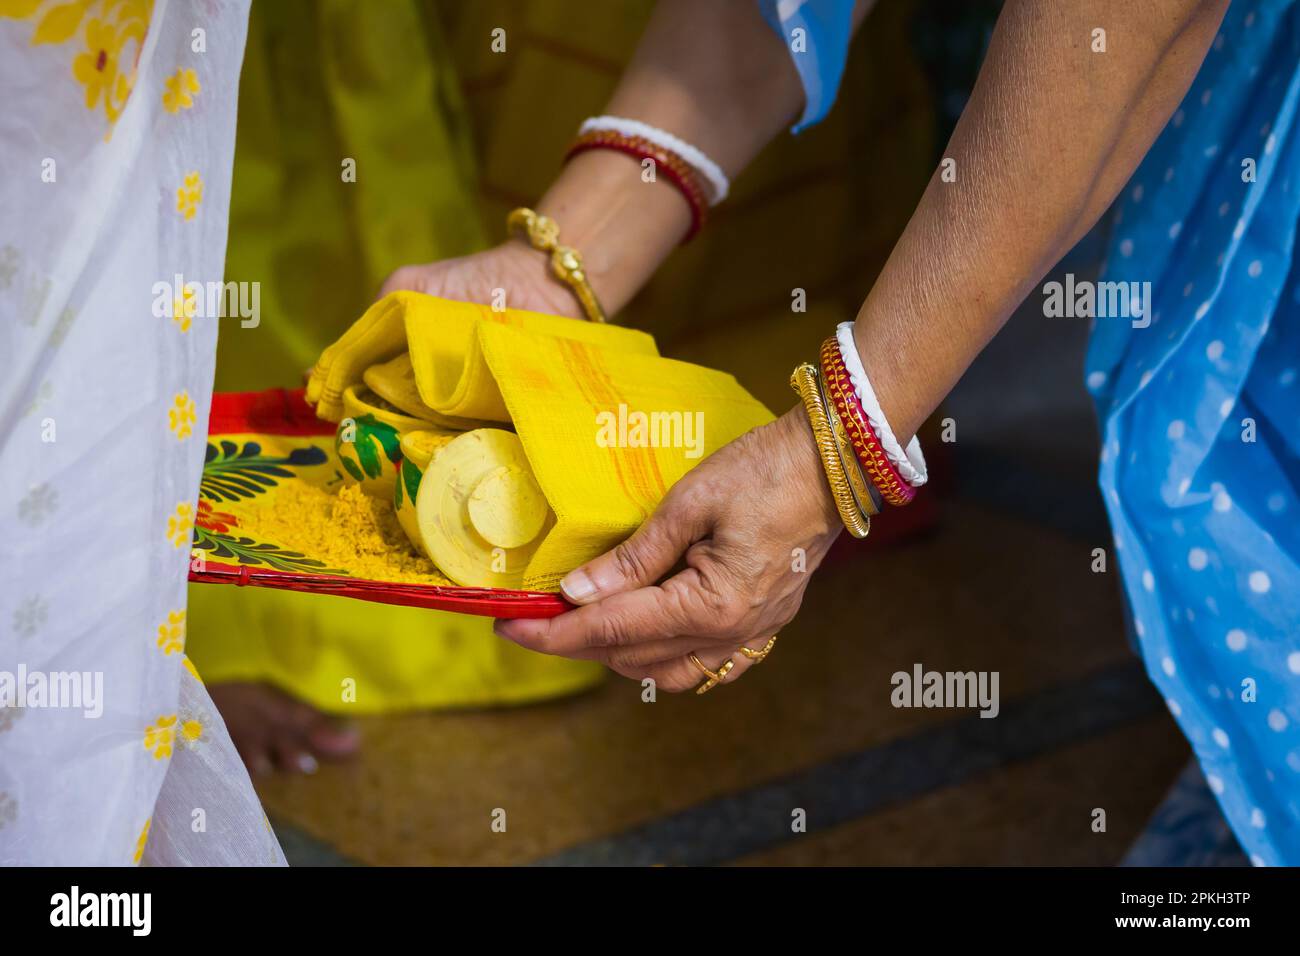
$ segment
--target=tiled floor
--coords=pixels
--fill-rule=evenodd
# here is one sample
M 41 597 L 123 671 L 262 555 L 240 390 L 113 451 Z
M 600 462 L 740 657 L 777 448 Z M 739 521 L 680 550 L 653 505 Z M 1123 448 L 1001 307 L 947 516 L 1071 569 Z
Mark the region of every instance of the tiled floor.
M 1186 759 L 1186 747 L 1140 675 L 1123 638 L 1114 578 L 1089 572 L 1089 550 L 1076 540 L 959 503 L 950 509 L 938 534 L 880 557 L 866 555 L 815 577 L 802 614 L 785 632 L 770 660 L 723 693 L 641 702 L 638 685 L 615 679 L 583 698 L 514 711 L 396 716 L 364 721 L 365 754 L 351 766 L 325 768 L 314 778 L 276 779 L 261 788 L 270 814 L 356 862 L 384 864 L 504 864 L 601 859 L 617 862 L 727 862 L 732 851 L 784 841 L 742 861 L 866 863 L 990 863 L 1117 862 Z M 1003 714 L 992 722 L 948 710 L 894 709 L 889 676 L 918 662 L 933 670 L 998 670 Z M 963 721 L 997 728 L 993 740 L 971 740 L 983 756 L 953 777 L 943 767 L 942 739 Z M 830 761 L 875 753 L 897 746 L 879 790 L 908 797 L 902 804 L 880 803 L 860 760 L 846 771 L 847 803 L 833 772 L 816 772 Z M 1032 698 L 1038 707 L 1067 694 L 1068 712 L 1032 711 L 1016 727 L 1015 702 Z M 827 829 L 813 808 L 821 803 L 840 815 L 862 807 L 864 818 Z M 744 794 L 793 774 L 795 789 L 746 800 Z M 1092 807 L 1107 808 L 1111 834 L 1100 839 L 1089 827 Z M 808 834 L 786 833 L 792 808 L 810 808 Z M 696 842 L 684 858 L 674 835 L 683 826 Z M 671 824 L 640 838 L 635 831 L 668 817 Z M 506 812 L 506 833 L 492 831 L 493 811 Z M 1103 680 L 1118 673 L 1122 688 L 1108 692 Z M 663 859 L 652 860 L 657 838 Z
M 907 865 L 1111 865 L 1119 860 L 1142 829 L 1151 810 L 1156 782 L 1176 775 L 1186 754 L 1177 730 L 1164 714 L 1157 714 L 1037 758 L 987 774 L 964 785 L 945 788 L 856 821 L 738 860 L 746 865 L 841 865 L 868 862 Z M 1140 783 L 1134 786 L 1132 758 L 1137 754 L 1149 754 Z M 1092 830 L 1094 810 L 1106 810 L 1105 831 Z

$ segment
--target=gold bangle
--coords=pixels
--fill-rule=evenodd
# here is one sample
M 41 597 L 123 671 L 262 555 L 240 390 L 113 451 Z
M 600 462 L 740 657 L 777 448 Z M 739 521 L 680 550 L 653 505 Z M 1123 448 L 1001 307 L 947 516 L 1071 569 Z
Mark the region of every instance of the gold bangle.
M 559 228 L 557 223 L 551 218 L 524 207 L 519 207 L 510 212 L 507 218 L 507 227 L 510 234 L 521 235 L 533 248 L 550 254 L 551 268 L 555 276 L 571 288 L 588 320 L 600 323 L 608 322 L 606 316 L 589 282 L 581 255 L 575 248 L 559 245 Z
M 838 512 L 846 528 L 856 538 L 866 537 L 870 529 L 870 517 L 856 505 L 851 487 L 843 469 L 826 407 L 822 402 L 818 380 L 819 374 L 816 367 L 806 362 L 794 368 L 789 383 L 801 398 L 812 429 L 827 480 Z
M 879 493 L 865 475 L 844 425 L 828 392 L 826 379 L 819 371 L 817 378 L 819 393 L 836 442 L 838 458 L 847 478 L 858 511 L 868 516 L 878 515 L 881 510 L 881 499 Z

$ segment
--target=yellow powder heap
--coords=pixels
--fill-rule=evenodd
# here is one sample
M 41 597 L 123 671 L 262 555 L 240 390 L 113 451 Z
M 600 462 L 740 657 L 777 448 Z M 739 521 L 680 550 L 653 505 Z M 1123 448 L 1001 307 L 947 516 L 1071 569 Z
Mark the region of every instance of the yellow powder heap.
M 454 586 L 426 557 L 417 553 L 401 528 L 391 504 L 366 495 L 357 484 L 344 483 L 336 492 L 301 481 L 288 481 L 265 496 L 265 504 L 244 506 L 239 515 L 240 531 L 255 540 L 273 543 L 323 562 L 329 569 L 343 569 L 353 577 L 372 580 Z

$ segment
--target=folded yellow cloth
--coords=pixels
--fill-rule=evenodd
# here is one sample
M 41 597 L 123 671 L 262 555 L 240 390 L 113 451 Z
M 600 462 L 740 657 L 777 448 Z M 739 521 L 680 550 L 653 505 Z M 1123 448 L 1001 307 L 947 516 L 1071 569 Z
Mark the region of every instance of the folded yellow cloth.
M 440 415 L 501 422 L 510 420 L 499 391 L 481 358 L 476 329 L 483 323 L 517 326 L 551 336 L 595 343 L 612 350 L 658 354 L 652 337 L 640 331 L 519 310 L 496 311 L 486 306 L 443 299 L 408 291 L 391 293 L 371 306 L 334 344 L 326 348 L 313 368 L 305 394 L 323 420 L 338 421 L 343 417 L 342 393 L 348 386 L 363 382 L 366 369 L 409 352 L 419 394 L 425 405 Z
M 524 589 L 554 591 L 566 572 L 621 542 L 647 518 L 670 487 L 703 457 L 752 428 L 771 420 L 773 415 L 728 374 L 659 356 L 652 337 L 639 331 L 516 310 L 503 311 L 401 291 L 376 303 L 316 364 L 307 393 L 321 417 L 336 421 L 342 414 L 341 391 L 362 378 L 367 368 L 409 351 L 421 402 L 440 415 L 513 423 L 540 486 L 557 520 L 530 562 L 523 581 Z
M 556 516 L 556 524 L 533 557 L 525 574 L 525 589 L 555 590 L 564 573 L 620 543 L 648 517 L 671 486 L 704 457 L 773 416 L 728 374 L 655 355 L 601 348 L 591 343 L 540 334 L 523 328 L 484 324 L 478 335 L 488 365 L 499 387 L 538 482 Z

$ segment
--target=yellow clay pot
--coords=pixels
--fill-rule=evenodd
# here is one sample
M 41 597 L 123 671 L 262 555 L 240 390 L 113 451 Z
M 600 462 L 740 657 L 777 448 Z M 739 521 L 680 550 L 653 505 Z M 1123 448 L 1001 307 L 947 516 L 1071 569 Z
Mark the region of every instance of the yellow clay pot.
M 363 386 L 348 386 L 343 395 L 344 416 L 336 433 L 335 449 L 347 477 L 358 483 L 367 494 L 390 500 L 393 496 L 398 466 L 401 459 L 400 440 L 405 432 L 430 428 L 429 423 L 405 414 L 371 392 Z
M 428 429 L 408 432 L 400 439 L 401 459 L 394 487 L 393 505 L 400 525 L 419 553 L 428 555 L 418 526 L 416 499 L 423 474 L 436 453 L 456 437 L 458 433 L 441 430 Z
M 436 452 L 421 479 L 416 499 L 418 530 L 428 556 L 445 576 L 462 586 L 518 589 L 521 585 L 527 565 L 554 522 L 554 516 L 534 476 L 517 434 L 487 427 L 460 434 Z

